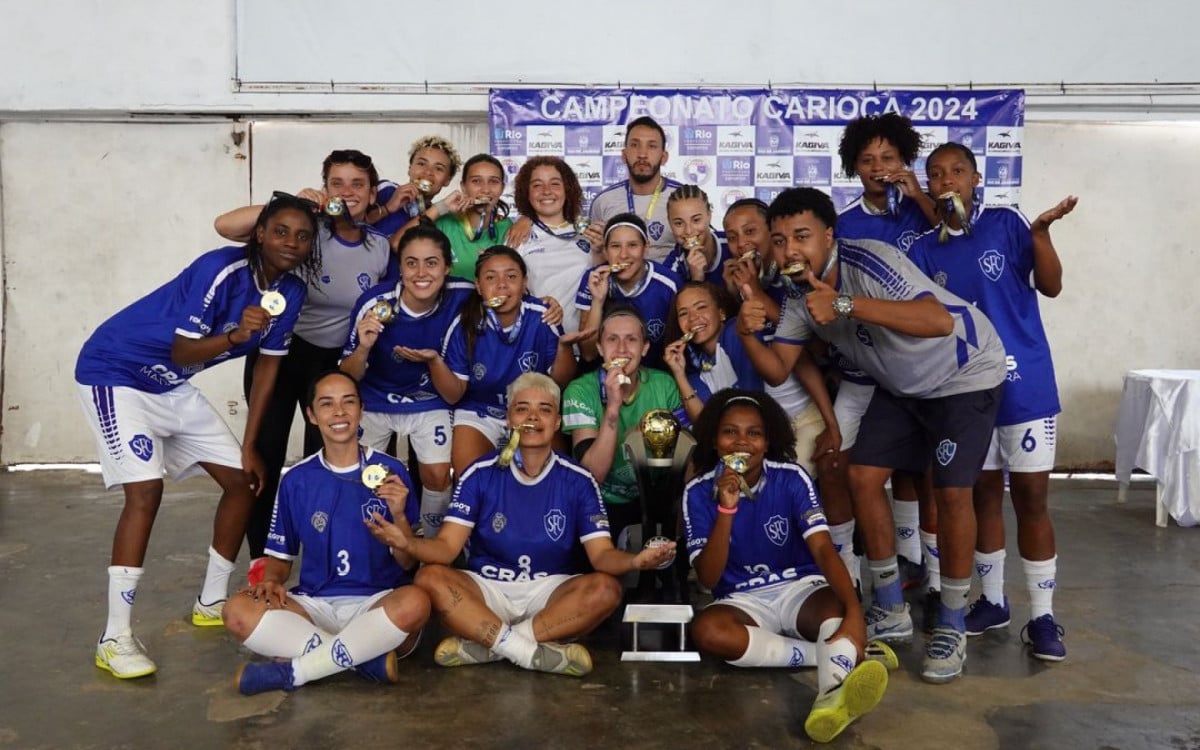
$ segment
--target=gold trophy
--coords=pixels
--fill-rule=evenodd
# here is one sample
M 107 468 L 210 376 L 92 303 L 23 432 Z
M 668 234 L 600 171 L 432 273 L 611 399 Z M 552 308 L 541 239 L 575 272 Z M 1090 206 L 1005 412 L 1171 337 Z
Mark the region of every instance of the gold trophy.
M 646 451 L 646 464 L 651 467 L 661 468 L 673 466 L 675 449 L 681 427 L 679 420 L 671 411 L 664 409 L 654 409 L 643 415 L 639 425 Z

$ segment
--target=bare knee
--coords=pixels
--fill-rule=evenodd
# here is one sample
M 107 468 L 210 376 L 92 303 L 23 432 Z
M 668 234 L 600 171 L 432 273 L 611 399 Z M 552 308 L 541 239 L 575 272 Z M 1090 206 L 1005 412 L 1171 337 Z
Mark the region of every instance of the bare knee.
M 433 464 L 431 465 L 421 464 L 419 472 L 422 483 L 426 488 L 432 491 L 443 491 L 450 488 L 450 464 Z
M 622 600 L 623 593 L 620 582 L 613 576 L 602 573 L 593 573 L 585 576 L 585 584 L 582 591 L 583 606 L 587 611 L 602 613 L 606 617 L 618 608 Z
M 693 623 L 691 630 L 693 640 L 698 649 L 705 653 L 727 661 L 737 660 L 744 655 L 748 644 L 748 635 L 745 626 L 729 620 L 706 616 L 702 613 Z
M 238 594 L 228 598 L 223 608 L 222 617 L 227 631 L 240 641 L 244 642 L 259 624 L 264 613 L 262 605 L 247 594 Z
M 418 586 L 412 585 L 402 587 L 394 591 L 382 600 L 382 605 L 389 619 L 398 629 L 410 633 L 417 631 L 428 621 L 431 609 L 430 596 Z

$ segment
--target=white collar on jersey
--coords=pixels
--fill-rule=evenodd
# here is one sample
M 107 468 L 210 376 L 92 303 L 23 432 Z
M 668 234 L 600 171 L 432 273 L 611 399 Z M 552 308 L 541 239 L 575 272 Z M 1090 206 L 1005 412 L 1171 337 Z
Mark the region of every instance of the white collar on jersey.
M 531 478 L 525 477 L 517 465 L 517 461 L 513 461 L 509 467 L 512 474 L 519 483 L 526 486 L 536 486 L 549 474 L 549 470 L 557 463 L 557 455 L 555 451 L 551 450 L 550 455 L 541 471 L 536 477 Z

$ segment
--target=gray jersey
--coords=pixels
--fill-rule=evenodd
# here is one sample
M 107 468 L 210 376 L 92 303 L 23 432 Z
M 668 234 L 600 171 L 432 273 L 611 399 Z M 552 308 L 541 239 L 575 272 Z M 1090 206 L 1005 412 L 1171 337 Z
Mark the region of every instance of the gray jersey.
M 802 345 L 815 336 L 836 345 L 838 351 L 894 395 L 919 398 L 933 398 L 988 389 L 1005 380 L 1005 350 L 990 321 L 978 309 L 933 283 L 894 246 L 871 240 L 839 240 L 838 245 L 838 291 L 844 294 L 904 302 L 931 294 L 943 304 L 954 319 L 954 330 L 949 336 L 922 338 L 896 332 L 885 327 L 849 319 L 818 326 L 812 319 L 802 297 L 787 299 L 774 341 Z
M 603 224 L 616 215 L 629 212 L 636 214 L 645 221 L 649 235 L 649 244 L 646 255 L 647 259 L 662 262 L 675 246 L 675 239 L 669 227 L 667 208 L 668 197 L 682 184 L 662 176 L 663 184 L 657 203 L 651 195 L 634 195 L 629 188 L 629 181 L 625 180 L 607 188 L 594 198 L 591 204 L 589 216 L 591 221 Z M 654 202 L 653 215 L 646 215 Z
M 321 255 L 321 269 L 318 277 L 309 284 L 304 305 L 294 331 L 295 335 L 316 346 L 342 349 L 348 336 L 352 311 L 363 292 L 377 284 L 387 276 L 392 255 L 388 239 L 369 227 L 363 227 L 364 237 L 362 243 L 348 244 L 333 234 L 323 221 L 318 231 L 318 244 Z

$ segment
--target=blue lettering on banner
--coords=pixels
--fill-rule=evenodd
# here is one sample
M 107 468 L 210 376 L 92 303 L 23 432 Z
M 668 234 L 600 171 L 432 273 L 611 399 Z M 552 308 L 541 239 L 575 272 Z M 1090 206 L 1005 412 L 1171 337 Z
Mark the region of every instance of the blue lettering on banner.
M 923 145 L 921 156 L 946 139 L 964 144 L 977 155 L 989 205 L 1013 205 L 1020 197 L 1024 95 L 1020 89 L 966 90 L 748 89 L 493 89 L 489 95 L 490 154 L 523 158 L 537 153 L 565 157 L 603 157 L 600 170 L 603 186 L 628 179 L 621 155 L 627 123 L 640 116 L 652 116 L 666 129 L 671 160 L 664 171 L 678 170 L 677 177 L 703 185 L 712 198 L 730 188 L 742 188 L 764 200 L 772 200 L 780 190 L 802 183 L 833 193 L 840 207 L 862 192 L 856 182 L 836 173 L 836 150 L 842 127 L 855 118 L 892 112 L 907 116 L 930 142 Z M 720 226 L 725 208 L 724 201 L 714 201 L 714 225 Z M 728 161 L 736 157 L 751 161 L 750 168 Z M 820 161 L 793 162 L 790 157 L 812 157 Z M 923 159 L 913 166 L 923 181 Z

